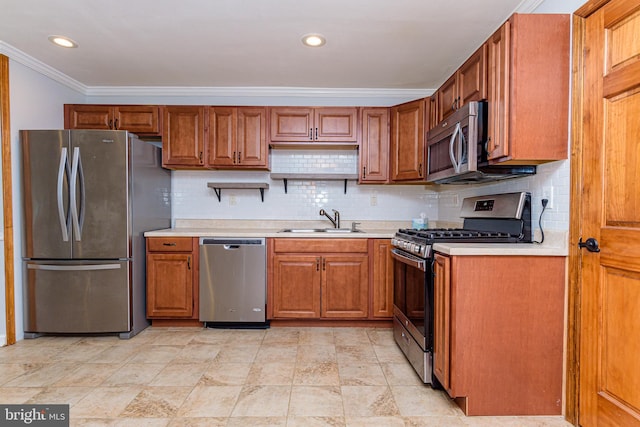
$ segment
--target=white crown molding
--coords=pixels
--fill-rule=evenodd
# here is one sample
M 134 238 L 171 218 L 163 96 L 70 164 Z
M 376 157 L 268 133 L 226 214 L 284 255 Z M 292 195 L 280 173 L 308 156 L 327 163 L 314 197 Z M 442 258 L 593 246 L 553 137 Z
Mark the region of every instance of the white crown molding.
M 86 94 L 88 87 L 56 69 L 44 63 L 14 47 L 0 40 L 0 54 L 4 54 L 11 59 L 29 68 L 82 94 Z
M 372 88 L 313 88 L 291 87 L 159 87 L 129 86 L 125 87 L 109 86 L 95 86 L 86 88 L 86 96 L 114 97 L 129 96 L 154 97 L 222 97 L 237 98 L 248 97 L 252 98 L 297 97 L 305 98 L 309 97 L 320 98 L 379 98 L 383 97 L 411 99 L 430 96 L 434 89 L 394 89 Z
M 523 0 L 517 7 L 514 12 L 521 13 L 530 13 L 534 12 L 537 7 L 542 3 L 545 1 L 543 0 Z

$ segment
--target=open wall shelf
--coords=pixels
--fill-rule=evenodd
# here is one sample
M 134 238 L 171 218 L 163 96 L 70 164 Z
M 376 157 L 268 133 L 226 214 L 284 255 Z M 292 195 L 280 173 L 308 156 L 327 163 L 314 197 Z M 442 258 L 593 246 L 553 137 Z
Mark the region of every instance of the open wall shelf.
M 358 174 L 337 174 L 315 173 L 271 173 L 271 179 L 282 179 L 284 182 L 285 193 L 287 193 L 287 186 L 288 180 L 313 180 L 326 181 L 337 180 L 344 181 L 344 193 L 347 194 L 347 182 L 350 180 L 358 180 Z
M 221 202 L 221 189 L 260 189 L 261 199 L 264 203 L 264 189 L 269 189 L 269 184 L 262 182 L 209 182 L 206 186 L 213 189 L 217 197 L 219 202 Z

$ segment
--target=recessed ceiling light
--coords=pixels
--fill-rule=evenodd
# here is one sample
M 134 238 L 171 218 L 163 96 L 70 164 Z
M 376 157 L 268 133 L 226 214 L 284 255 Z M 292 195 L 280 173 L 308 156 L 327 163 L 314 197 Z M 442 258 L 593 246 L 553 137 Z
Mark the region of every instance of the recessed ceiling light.
M 78 44 L 74 41 L 67 37 L 63 36 L 56 35 L 52 35 L 48 37 L 48 40 L 57 45 L 62 47 L 69 48 L 74 48 L 78 47 Z
M 320 34 L 308 34 L 304 36 L 303 35 L 302 42 L 303 44 L 310 47 L 318 47 L 323 46 L 326 42 L 326 40 L 324 36 Z

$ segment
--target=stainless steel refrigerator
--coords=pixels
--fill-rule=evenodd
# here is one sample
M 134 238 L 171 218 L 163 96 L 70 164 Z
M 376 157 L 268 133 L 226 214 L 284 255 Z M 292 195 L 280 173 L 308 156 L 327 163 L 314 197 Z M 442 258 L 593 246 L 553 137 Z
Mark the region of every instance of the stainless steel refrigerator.
M 122 338 L 129 338 L 148 326 L 146 315 L 146 280 L 144 231 L 170 227 L 170 171 L 161 168 L 161 151 L 159 147 L 124 131 L 74 130 L 22 130 L 21 134 L 23 165 L 24 213 L 25 234 L 23 266 L 24 278 L 23 288 L 25 337 L 31 338 L 47 333 L 59 334 L 116 333 Z

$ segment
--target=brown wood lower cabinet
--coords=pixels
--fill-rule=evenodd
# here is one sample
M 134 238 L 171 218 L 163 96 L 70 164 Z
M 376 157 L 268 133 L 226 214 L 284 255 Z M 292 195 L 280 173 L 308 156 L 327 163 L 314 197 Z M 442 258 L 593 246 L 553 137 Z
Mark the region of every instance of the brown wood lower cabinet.
M 565 257 L 541 256 L 447 256 L 436 253 L 434 268 L 434 338 L 433 361 L 435 374 L 449 395 L 456 400 L 467 415 L 559 415 L 562 411 L 563 345 L 565 276 Z
M 296 239 L 282 238 L 269 240 L 269 254 L 268 317 L 274 319 L 282 318 L 311 319 L 366 319 L 369 315 L 369 260 L 367 239 Z
M 197 279 L 198 255 L 198 239 L 189 237 L 164 238 L 155 237 L 147 239 L 147 317 L 151 319 L 198 319 L 198 283 Z

